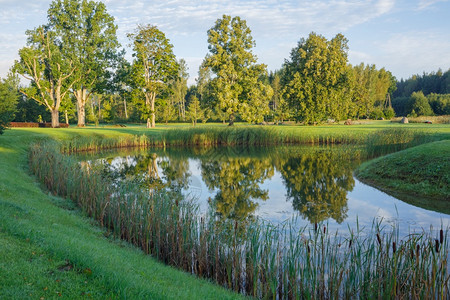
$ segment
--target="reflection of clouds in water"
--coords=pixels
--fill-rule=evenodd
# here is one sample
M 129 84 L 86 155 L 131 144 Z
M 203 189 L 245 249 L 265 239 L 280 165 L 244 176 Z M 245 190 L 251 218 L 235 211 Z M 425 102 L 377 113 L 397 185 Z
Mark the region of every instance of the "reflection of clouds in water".
M 405 203 L 374 188 L 366 185 L 355 179 L 353 190 L 347 193 L 348 202 L 344 202 L 348 208 L 347 216 L 341 224 L 330 218 L 323 223 L 333 232 L 337 230 L 344 234 L 348 231 L 348 226 L 355 230 L 357 219 L 360 227 L 371 228 L 372 222 L 381 220 L 387 231 L 394 225 L 399 225 L 400 234 L 404 235 L 413 232 L 429 231 L 431 224 L 436 231 L 442 226 L 446 227 L 450 226 L 450 215 L 430 211 Z M 258 205 L 253 214 L 265 220 L 275 223 L 281 223 L 299 214 L 294 210 L 292 201 L 287 201 L 287 190 L 282 174 L 279 169 L 274 169 L 273 176 L 269 176 L 257 184 L 260 190 L 268 191 L 269 200 L 250 200 Z M 185 196 L 190 199 L 197 199 L 201 212 L 205 212 L 211 207 L 208 203 L 209 198 L 213 199 L 219 190 L 215 188 L 209 189 L 203 179 L 201 159 L 184 157 L 188 165 L 187 171 L 190 175 L 187 184 L 187 189 L 182 191 Z M 115 157 L 110 157 L 102 160 L 109 163 L 113 169 L 120 169 L 126 166 L 134 166 L 139 163 L 135 156 Z M 170 155 L 156 157 L 158 172 L 162 172 L 159 162 L 170 159 Z M 298 217 L 298 226 L 311 226 L 308 220 Z M 326 209 L 330 203 L 323 202 L 323 208 Z M 305 203 L 302 207 L 309 208 L 311 203 Z M 249 170 L 253 171 L 254 163 L 252 162 Z

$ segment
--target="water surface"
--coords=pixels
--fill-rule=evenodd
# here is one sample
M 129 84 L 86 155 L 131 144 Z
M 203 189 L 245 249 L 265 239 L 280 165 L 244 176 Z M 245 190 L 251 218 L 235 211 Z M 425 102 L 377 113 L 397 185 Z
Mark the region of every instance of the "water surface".
M 429 230 L 430 226 L 437 228 L 450 226 L 450 215 L 444 210 L 440 212 L 421 208 L 405 202 L 358 181 L 353 175 L 353 171 L 364 159 L 364 151 L 357 147 L 338 146 L 332 147 L 291 146 L 287 147 L 260 148 L 154 149 L 142 151 L 135 150 L 126 152 L 108 152 L 85 158 L 102 171 L 104 175 L 115 181 L 133 181 L 152 192 L 163 190 L 171 197 L 180 200 L 194 198 L 198 203 L 202 212 L 212 209 L 219 218 L 229 218 L 242 221 L 256 216 L 278 224 L 297 215 L 301 225 L 326 221 L 330 229 L 347 230 L 349 225 L 352 229 L 357 225 L 371 227 L 372 222 L 382 220 L 386 226 L 396 223 L 400 225 L 400 231 L 403 235 L 413 231 Z

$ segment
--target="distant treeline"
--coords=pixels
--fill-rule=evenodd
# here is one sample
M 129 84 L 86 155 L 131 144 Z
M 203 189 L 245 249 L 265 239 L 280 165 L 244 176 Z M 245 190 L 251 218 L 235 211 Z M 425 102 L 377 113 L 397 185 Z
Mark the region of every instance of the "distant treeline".
M 432 115 L 450 115 L 450 69 L 443 73 L 441 69 L 436 72 L 426 73 L 422 75 L 415 75 L 408 79 L 404 80 L 403 79 L 397 82 L 397 88 L 393 94 L 394 98 L 392 102 L 393 107 L 397 116 L 418 116 L 423 115 L 427 116 Z

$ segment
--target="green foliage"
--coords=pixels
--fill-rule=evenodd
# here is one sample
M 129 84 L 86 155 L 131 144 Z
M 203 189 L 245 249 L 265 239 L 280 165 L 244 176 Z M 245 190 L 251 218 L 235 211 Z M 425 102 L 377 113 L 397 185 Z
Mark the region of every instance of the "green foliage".
M 67 59 L 58 44 L 59 42 L 57 33 L 47 26 L 41 26 L 33 30 L 28 30 L 26 33 L 28 37 L 27 46 L 19 50 L 20 61 L 16 61 L 13 70 L 31 82 L 31 86 L 20 91 L 28 97 L 35 100 L 39 103 L 46 106 L 51 113 L 52 121 L 52 127 L 59 127 L 59 112 L 62 101 L 67 101 L 68 97 L 68 93 L 74 83 L 70 78 L 76 69 L 71 60 Z
M 440 69 L 436 72 L 426 73 L 414 75 L 407 79 L 397 82 L 397 89 L 394 93 L 394 98 L 401 97 L 409 97 L 414 92 L 423 91 L 424 95 L 428 95 L 432 93 L 441 94 L 446 94 L 450 93 L 450 69 L 444 72 Z
M 421 92 L 413 92 L 411 95 L 411 110 L 415 112 L 417 116 L 423 116 L 421 115 L 429 116 L 433 115 L 433 110 L 432 110 L 427 98 L 424 96 L 423 92 L 419 91 Z
M 17 87 L 14 86 L 14 82 L 11 82 L 11 77 L 5 79 L 0 79 L 0 136 L 8 125 L 14 118 L 17 108 L 17 104 L 19 96 L 17 91 Z
M 303 122 L 307 124 L 311 124 L 324 121 L 330 118 L 337 120 L 345 119 L 349 113 L 350 101 L 350 76 L 347 65 L 347 39 L 341 34 L 339 34 L 329 41 L 324 37 L 315 33 L 311 33 L 307 39 L 302 38 L 296 47 L 291 51 L 290 60 L 286 61 L 284 67 L 286 71 L 284 81 L 286 85 L 284 96 L 293 110 L 293 114 L 297 121 Z
M 396 85 L 395 77 L 388 71 L 383 68 L 379 70 L 377 70 L 375 65 L 365 65 L 362 63 L 352 68 L 353 73 L 352 77 L 354 89 L 353 102 L 353 108 L 351 112 L 351 115 L 358 118 L 368 117 L 373 119 L 374 114 L 378 117 L 381 117 L 378 111 L 371 115 L 372 110 L 384 104 L 387 95 L 392 93 L 396 89 Z
M 429 103 L 433 110 L 434 114 L 439 115 L 450 115 L 450 94 L 438 94 L 432 93 L 427 96 Z
M 371 119 L 376 120 L 384 119 L 384 110 L 379 107 L 375 107 L 377 108 L 373 108 L 368 117 Z
M 167 88 L 167 84 L 171 79 L 176 78 L 179 71 L 179 66 L 173 53 L 173 46 L 163 32 L 153 25 L 139 25 L 135 32 L 127 35 L 132 43 L 134 53 L 133 54 L 134 59 L 133 61 L 131 74 L 134 99 L 142 115 L 147 121 L 147 127 L 155 127 L 155 107 L 156 95 Z
M 261 121 L 264 116 L 269 110 L 268 105 L 269 101 L 272 96 L 272 89 L 268 86 L 258 80 L 260 76 L 266 74 L 266 66 L 261 64 L 256 64 L 256 57 L 251 50 L 256 45 L 251 35 L 251 30 L 247 26 L 246 22 L 237 16 L 232 18 L 225 14 L 222 18 L 217 20 L 215 24 L 208 32 L 209 53 L 206 57 L 203 64 L 203 71 L 211 70 L 216 76 L 212 81 L 212 85 L 217 107 L 216 111 L 223 115 L 221 118 L 226 114 L 230 117 L 230 125 L 232 125 L 237 113 L 240 113 L 243 119 L 251 123 Z
M 394 98 L 392 101 L 392 106 L 397 116 L 407 116 L 411 111 L 411 101 L 410 97 L 397 97 L 399 98 Z
M 395 112 L 393 108 L 392 107 L 388 107 L 388 108 L 383 109 L 384 118 L 388 120 L 390 120 L 395 117 Z
M 108 79 L 110 77 L 109 70 L 115 66 L 120 58 L 120 54 L 116 51 L 120 45 L 117 40 L 116 32 L 118 27 L 114 24 L 114 18 L 108 14 L 105 4 L 101 2 L 77 0 L 54 0 L 50 5 L 48 12 L 49 26 L 55 33 L 62 54 L 67 62 L 71 62 L 75 68 L 70 80 L 73 89 L 73 93 L 77 99 L 78 111 L 78 126 L 85 126 L 85 106 L 91 94 L 98 90 L 102 90 Z
M 195 95 L 191 95 L 189 102 L 187 114 L 186 114 L 188 119 L 192 121 L 193 126 L 196 126 L 197 122 L 198 119 L 202 119 L 204 116 L 204 110 L 201 108 L 200 103 L 198 99 Z

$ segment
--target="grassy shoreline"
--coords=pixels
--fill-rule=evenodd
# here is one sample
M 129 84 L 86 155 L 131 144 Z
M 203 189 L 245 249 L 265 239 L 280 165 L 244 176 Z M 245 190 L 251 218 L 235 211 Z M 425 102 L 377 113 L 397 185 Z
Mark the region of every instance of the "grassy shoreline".
M 42 190 L 40 186 L 28 172 L 28 150 L 31 143 L 52 138 L 62 139 L 69 138 L 74 134 L 89 134 L 89 130 L 54 130 L 8 130 L 0 139 L 0 223 L 0 248 L 5 255 L 0 264 L 0 272 L 9 276 L 0 276 L 0 299 L 29 299 L 56 297 L 60 293 L 65 297 L 73 299 L 90 295 L 97 298 L 125 298 L 178 299 L 182 298 L 227 299 L 241 298 L 240 296 L 196 277 L 163 265 L 130 245 L 107 238 L 97 224 L 87 217 L 68 200 L 53 196 Z M 39 254 L 40 262 L 38 271 L 31 270 L 29 263 L 35 252 Z M 64 270 L 66 264 L 72 266 L 69 271 Z
M 56 139 L 67 152 L 77 148 L 88 150 L 94 145 L 104 149 L 117 146 L 117 141 L 124 146 L 130 146 L 137 141 L 135 136 L 146 136 L 136 143 L 143 143 L 147 146 L 163 146 L 184 143 L 196 145 L 201 143 L 212 144 L 217 143 L 212 141 L 255 141 L 255 137 L 251 133 L 239 132 L 229 135 L 222 135 L 223 129 L 218 129 L 209 136 L 207 127 L 194 130 L 182 128 L 162 128 L 148 131 L 142 128 L 110 129 L 74 129 L 14 130 L 8 131 L 0 139 L 0 173 L 5 180 L 0 184 L 1 200 L 0 204 L 6 208 L 1 211 L 0 232 L 6 236 L 3 240 L 16 239 L 18 249 L 23 241 L 28 242 L 52 259 L 67 260 L 74 266 L 75 276 L 94 278 L 100 280 L 91 284 L 90 289 L 120 298 L 146 295 L 155 298 L 177 298 L 181 296 L 193 298 L 234 298 L 239 296 L 186 274 L 161 265 L 132 247 L 117 245 L 103 236 L 103 232 L 96 227 L 66 200 L 48 195 L 41 191 L 27 172 L 27 154 L 29 145 L 39 140 Z M 279 141 L 290 141 L 294 143 L 329 143 L 346 140 L 351 143 L 358 143 L 376 130 L 390 126 L 357 128 L 357 126 L 343 130 L 338 126 L 308 128 L 302 127 L 283 127 L 275 129 L 265 137 L 263 144 L 270 144 L 277 135 Z M 434 133 L 437 139 L 444 139 L 450 135 L 449 126 L 430 130 L 421 126 L 409 127 Z M 40 275 L 32 275 L 38 283 L 34 293 L 47 291 L 41 282 Z M 73 290 L 73 296 L 83 293 L 83 289 L 66 286 L 66 290 Z M 116 266 L 112 261 L 124 261 L 126 256 L 130 266 Z M 90 145 L 91 135 L 96 135 L 99 140 Z M 70 144 L 74 137 L 81 137 L 76 145 Z M 92 275 L 82 271 L 87 269 L 92 270 Z M 325 127 L 326 131 L 317 135 Z M 4 291 L 0 288 L 0 297 Z M 284 131 L 284 136 L 278 134 Z M 83 140 L 82 136 L 89 137 Z
M 445 140 L 425 144 L 397 152 L 365 162 L 356 170 L 356 176 L 362 181 L 394 195 L 402 195 L 406 201 L 418 206 L 450 214 L 450 208 L 449 204 L 450 198 L 450 140 Z

